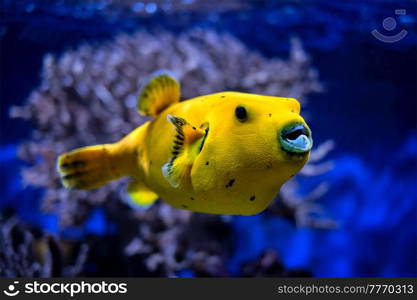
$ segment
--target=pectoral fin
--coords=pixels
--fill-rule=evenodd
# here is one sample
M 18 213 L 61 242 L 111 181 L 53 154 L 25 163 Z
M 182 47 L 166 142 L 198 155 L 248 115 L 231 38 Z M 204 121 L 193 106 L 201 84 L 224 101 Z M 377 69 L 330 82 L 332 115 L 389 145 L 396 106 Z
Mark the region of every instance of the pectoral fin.
M 180 84 L 174 77 L 174 76 L 167 71 L 160 71 L 150 76 L 150 78 L 143 86 L 138 99 L 138 109 L 140 114 L 150 116 L 156 116 L 162 111 L 172 104 L 179 102 L 180 98 Z
M 134 180 L 129 183 L 127 191 L 130 199 L 133 203 L 143 207 L 146 207 L 151 205 L 158 199 L 158 195 L 152 191 L 142 183 L 136 180 Z
M 190 124 L 184 119 L 171 115 L 167 115 L 168 121 L 173 124 L 176 132 L 171 150 L 172 155 L 170 159 L 162 168 L 163 175 L 172 186 L 176 188 L 183 182 L 184 182 L 186 177 L 190 175 L 192 165 L 196 157 L 201 150 L 201 148 L 204 143 L 205 137 L 208 131 L 208 128 L 198 128 Z

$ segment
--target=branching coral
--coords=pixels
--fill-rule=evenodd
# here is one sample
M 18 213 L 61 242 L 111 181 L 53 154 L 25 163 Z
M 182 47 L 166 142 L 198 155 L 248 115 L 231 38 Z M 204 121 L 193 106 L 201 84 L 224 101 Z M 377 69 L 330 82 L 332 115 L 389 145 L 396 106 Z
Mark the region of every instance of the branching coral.
M 259 277 L 311 277 L 312 274 L 303 270 L 294 269 L 292 270 L 286 270 L 280 261 L 278 255 L 275 250 L 271 249 L 267 249 L 255 260 L 244 264 L 242 268 L 242 276 Z
M 0 215 L 0 277 L 56 277 L 58 276 L 71 277 L 77 276 L 81 272 L 87 256 L 88 248 L 86 244 L 79 245 L 67 243 L 66 245 L 62 243 L 55 237 L 41 232 L 37 229 L 27 227 L 14 217 L 8 218 L 4 218 Z
M 268 59 L 247 49 L 241 42 L 229 35 L 206 30 L 196 29 L 178 35 L 163 31 L 153 32 L 139 32 L 133 35 L 119 35 L 112 41 L 99 46 L 85 45 L 65 53 L 59 58 L 49 55 L 45 57 L 41 85 L 31 95 L 26 106 L 12 108 L 12 116 L 32 121 L 34 126 L 32 139 L 21 145 L 19 156 L 33 165 L 23 171 L 24 183 L 45 188 L 44 209 L 59 214 L 63 225 L 80 224 L 94 205 L 103 204 L 108 214 L 119 226 L 119 234 L 123 236 L 121 252 L 129 260 L 140 261 L 138 269 L 147 271 L 128 273 L 134 275 L 144 275 L 175 276 L 176 271 L 189 267 L 199 275 L 214 276 L 228 275 L 224 263 L 230 253 L 227 235 L 231 231 L 226 218 L 192 213 L 175 209 L 163 203 L 158 203 L 146 211 L 135 211 L 120 200 L 124 198 L 124 180 L 90 192 L 67 190 L 60 185 L 55 168 L 56 157 L 61 153 L 77 147 L 98 143 L 115 142 L 145 120 L 137 114 L 135 107 L 137 94 L 142 81 L 155 70 L 168 69 L 174 72 L 181 81 L 183 98 L 226 90 L 234 90 L 273 95 L 294 97 L 304 102 L 307 94 L 320 90 L 316 71 L 310 67 L 309 60 L 298 40 L 294 39 L 288 61 L 275 58 Z M 324 226 L 328 224 L 313 224 L 306 219 L 305 207 L 310 207 L 310 200 L 319 196 L 324 190 L 323 186 L 307 199 L 297 196 L 297 178 L 282 189 L 282 204 L 298 224 Z M 312 176 L 327 169 L 328 164 L 316 165 L 308 164 L 301 175 Z M 326 144 L 312 153 L 312 161 L 316 162 L 323 158 L 332 145 Z

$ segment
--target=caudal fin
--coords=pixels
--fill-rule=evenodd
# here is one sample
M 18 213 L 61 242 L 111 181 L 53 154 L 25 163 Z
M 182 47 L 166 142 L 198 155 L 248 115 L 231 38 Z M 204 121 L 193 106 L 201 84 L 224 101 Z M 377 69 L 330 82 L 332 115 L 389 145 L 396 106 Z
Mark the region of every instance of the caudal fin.
M 111 181 L 119 178 L 123 175 L 118 172 L 118 168 L 113 164 L 116 163 L 112 160 L 111 151 L 112 144 L 85 147 L 77 149 L 59 156 L 57 164 L 57 169 L 60 175 L 63 185 L 68 188 L 81 189 L 90 190 L 101 186 Z

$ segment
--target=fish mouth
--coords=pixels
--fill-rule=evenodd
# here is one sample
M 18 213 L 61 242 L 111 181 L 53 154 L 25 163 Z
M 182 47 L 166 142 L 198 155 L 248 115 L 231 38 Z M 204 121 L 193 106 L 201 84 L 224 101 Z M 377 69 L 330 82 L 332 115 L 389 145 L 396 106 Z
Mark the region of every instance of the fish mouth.
M 298 123 L 292 123 L 284 127 L 279 134 L 279 141 L 281 146 L 283 150 L 290 154 L 307 154 L 311 150 L 313 143 L 311 135 L 311 131 L 302 123 L 296 122 Z

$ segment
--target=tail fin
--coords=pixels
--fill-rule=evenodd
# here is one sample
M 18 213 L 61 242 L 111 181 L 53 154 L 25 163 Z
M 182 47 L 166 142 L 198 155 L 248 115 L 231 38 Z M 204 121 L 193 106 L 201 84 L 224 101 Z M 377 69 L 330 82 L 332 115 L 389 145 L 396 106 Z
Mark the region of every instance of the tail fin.
M 123 176 L 120 172 L 112 159 L 111 150 L 114 144 L 106 144 L 102 145 L 96 145 L 77 149 L 59 156 L 57 164 L 57 168 L 64 186 L 68 188 L 81 189 L 90 190 L 101 186 L 111 181 L 119 178 Z

